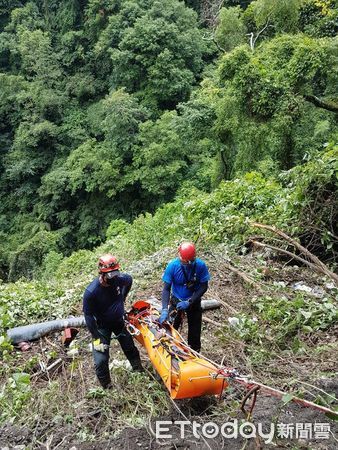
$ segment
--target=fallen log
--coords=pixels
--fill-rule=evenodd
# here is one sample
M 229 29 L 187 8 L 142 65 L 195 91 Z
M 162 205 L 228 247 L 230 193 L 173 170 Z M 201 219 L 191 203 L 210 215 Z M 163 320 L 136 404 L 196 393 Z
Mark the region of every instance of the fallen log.
M 31 341 L 36 340 L 55 331 L 61 331 L 68 328 L 86 327 L 84 316 L 80 316 L 72 318 L 61 319 L 43 322 L 12 328 L 7 331 L 7 336 L 14 345 L 24 341 Z M 214 299 L 202 300 L 201 304 L 202 310 L 208 310 L 220 308 L 221 304 L 220 302 Z M 161 308 L 160 302 L 152 302 L 157 309 Z
M 85 321 L 83 315 L 78 317 L 71 318 L 65 319 L 61 319 L 44 322 L 22 326 L 17 327 L 7 330 L 7 336 L 13 344 L 17 344 L 23 341 L 30 341 L 38 339 L 43 336 L 56 331 L 60 331 L 70 327 L 82 327 L 86 326 Z

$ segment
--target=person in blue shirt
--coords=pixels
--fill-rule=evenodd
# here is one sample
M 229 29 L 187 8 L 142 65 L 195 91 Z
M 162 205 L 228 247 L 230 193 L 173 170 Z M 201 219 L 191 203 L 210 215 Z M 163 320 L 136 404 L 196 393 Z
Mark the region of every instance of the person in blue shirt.
M 96 374 L 99 381 L 103 388 L 111 388 L 111 381 L 109 369 L 109 346 L 113 332 L 117 338 L 125 355 L 129 361 L 134 371 L 144 371 L 141 362 L 139 352 L 134 343 L 132 337 L 126 328 L 124 321 L 124 302 L 129 292 L 132 285 L 132 277 L 119 271 L 120 267 L 115 257 L 110 254 L 105 254 L 99 260 L 99 277 L 95 278 L 89 286 L 85 290 L 83 298 L 83 310 L 86 324 L 93 338 L 93 355 Z
M 208 283 L 210 276 L 207 266 L 204 261 L 196 257 L 196 249 L 194 244 L 190 242 L 184 242 L 179 246 L 178 251 L 179 256 L 168 264 L 163 275 L 162 279 L 164 283 L 162 294 L 162 309 L 159 322 L 162 323 L 168 320 L 172 312 L 177 311 L 173 324 L 174 328 L 178 329 L 182 322 L 184 312 L 186 312 L 188 323 L 188 344 L 194 350 L 199 352 L 201 348 L 201 335 L 202 319 L 201 298 L 208 288 Z

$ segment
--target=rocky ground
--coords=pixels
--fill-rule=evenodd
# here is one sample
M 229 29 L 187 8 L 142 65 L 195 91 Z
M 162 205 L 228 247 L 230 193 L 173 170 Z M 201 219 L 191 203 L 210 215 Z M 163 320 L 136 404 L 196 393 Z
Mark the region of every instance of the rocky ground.
M 68 355 L 60 342 L 59 333 L 33 343 L 30 351 L 17 353 L 17 364 L 31 375 L 34 394 L 31 403 L 22 409 L 21 415 L 3 425 L 0 431 L 0 448 L 63 449 L 190 449 L 246 449 L 277 448 L 338 449 L 338 423 L 318 411 L 280 400 L 260 392 L 251 416 L 240 411 L 240 404 L 245 391 L 232 383 L 220 399 L 213 397 L 172 402 L 168 397 L 164 388 L 147 361 L 147 354 L 142 349 L 142 358 L 147 368 L 145 375 L 134 374 L 116 362 L 112 369 L 114 389 L 107 393 L 97 388 L 91 356 L 87 349 L 90 339 L 87 331 L 82 330 L 77 337 L 78 353 L 75 357 Z M 260 360 L 248 355 L 247 344 L 234 334 L 228 319 L 250 309 L 250 299 L 272 286 L 290 287 L 290 291 L 300 286 L 308 287 L 308 294 L 320 296 L 321 290 L 332 296 L 330 284 L 309 271 L 264 257 L 250 254 L 239 258 L 233 263 L 255 279 L 255 286 L 244 283 L 242 278 L 222 266 L 222 258 L 213 254 L 204 254 L 213 276 L 207 296 L 222 301 L 222 309 L 203 313 L 215 323 L 203 322 L 202 352 L 209 358 L 221 362 L 271 386 L 290 391 L 301 388 L 308 399 L 318 401 L 318 394 L 332 399 L 331 407 L 337 407 L 338 387 L 337 341 L 338 329 L 337 325 L 308 337 L 305 352 L 300 353 L 283 350 Z M 139 298 L 160 297 L 161 291 L 160 275 L 167 260 L 172 256 L 172 250 L 165 250 L 130 267 L 136 283 L 130 301 Z M 275 436 L 271 442 L 261 436 L 248 438 L 223 436 L 221 432 L 211 438 L 204 437 L 192 427 L 194 422 L 202 426 L 210 422 L 214 423 L 214 431 L 227 422 L 238 421 L 239 426 L 248 419 L 254 427 L 262 426 L 266 434 L 273 425 L 280 431 L 284 431 L 284 437 Z M 156 422 L 160 420 L 172 421 L 187 420 L 193 424 L 185 426 L 185 435 L 182 439 L 180 425 L 170 426 L 171 438 L 155 439 Z M 41 372 L 41 360 L 47 365 L 59 358 L 62 362 L 46 375 Z M 111 360 L 122 360 L 117 344 L 113 341 Z M 186 334 L 186 323 L 181 331 Z M 319 347 L 324 350 L 318 352 L 314 351 Z M 246 428 L 248 435 L 252 429 Z

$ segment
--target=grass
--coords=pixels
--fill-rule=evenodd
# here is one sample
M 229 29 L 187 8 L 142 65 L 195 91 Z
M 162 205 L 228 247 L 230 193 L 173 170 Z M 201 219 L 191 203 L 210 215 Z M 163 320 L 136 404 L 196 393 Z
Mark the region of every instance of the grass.
M 250 274 L 261 287 L 261 291 L 244 284 L 232 274 L 224 270 L 221 261 L 214 257 L 218 250 L 225 254 L 225 249 L 223 245 L 212 250 L 209 246 L 206 252 L 201 254 L 208 264 L 213 276 L 210 295 L 230 303 L 238 312 L 237 316 L 242 319 L 238 328 L 230 327 L 226 317 L 236 315 L 233 311 L 222 309 L 215 312 L 215 320 L 224 324 L 219 331 L 208 325 L 204 332 L 204 353 L 219 362 L 225 354 L 227 365 L 235 367 L 272 386 L 293 388 L 292 381 L 297 379 L 311 383 L 324 374 L 334 379 L 334 365 L 330 362 L 335 360 L 336 344 L 328 337 L 336 322 L 337 303 L 334 292 L 326 298 L 319 299 L 294 291 L 291 286 L 294 280 L 302 279 L 311 285 L 325 282 L 305 269 L 294 271 L 277 263 L 273 264 L 271 272 L 272 280 L 265 281 L 260 275 L 266 262 L 261 256 L 240 256 L 228 249 L 227 256 L 238 267 Z M 90 340 L 88 332 L 81 332 L 79 339 L 79 355 L 72 359 L 67 356 L 59 341 L 59 334 L 41 340 L 33 345 L 32 351 L 27 353 L 14 352 L 7 347 L 0 375 L 2 387 L 0 398 L 1 421 L 32 430 L 31 437 L 32 446 L 47 442 L 50 435 L 54 435 L 53 445 L 57 445 L 63 439 L 91 442 L 110 440 L 119 435 L 125 427 L 147 427 L 149 418 L 166 417 L 171 410 L 171 404 L 163 385 L 154 378 L 154 372 L 150 370 L 149 376 L 131 373 L 123 368 L 114 368 L 112 372 L 113 390 L 107 391 L 98 388 L 91 355 L 85 350 Z M 41 316 L 41 311 L 49 312 L 51 308 L 63 315 L 73 309 L 80 312 L 82 290 L 92 275 L 84 272 L 71 287 L 59 283 L 53 291 L 35 285 L 34 292 L 44 299 L 41 310 L 30 307 L 31 320 Z M 154 258 L 146 257 L 127 267 L 135 276 L 133 296 L 151 295 L 158 289 L 162 269 L 174 252 L 173 248 L 157 252 Z M 237 417 L 241 393 L 235 390 L 226 392 L 226 402 L 221 405 L 208 405 L 203 420 Z M 59 357 L 63 358 L 63 366 L 48 378 L 36 377 L 40 361 L 48 365 Z M 25 306 L 25 285 L 21 284 L 16 291 L 12 321 L 21 316 L 29 320 L 20 309 Z M 187 407 L 192 417 L 200 417 L 202 411 Z M 28 373 L 30 382 L 24 376 L 15 380 L 14 374 Z M 11 292 L 9 286 L 4 286 L 3 291 L 9 299 Z M 286 287 L 273 283 L 284 279 Z M 3 342 L 3 351 L 8 343 Z M 328 310 L 326 304 L 332 305 Z

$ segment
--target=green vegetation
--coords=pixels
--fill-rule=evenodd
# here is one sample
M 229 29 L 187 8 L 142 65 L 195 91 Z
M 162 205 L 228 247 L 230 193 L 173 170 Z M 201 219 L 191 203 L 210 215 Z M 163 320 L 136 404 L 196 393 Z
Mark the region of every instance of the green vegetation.
M 0 12 L 0 234 L 2 238 L 0 257 L 0 278 L 16 280 L 21 270 L 26 277 L 34 277 L 49 252 L 66 255 L 77 249 L 91 249 L 104 241 L 106 231 L 113 220 L 132 221 L 138 214 L 150 212 L 178 196 L 184 198 L 196 189 L 208 192 L 217 187 L 220 181 L 235 179 L 238 175 L 255 170 L 269 177 L 315 157 L 324 147 L 337 141 L 337 37 L 337 8 L 334 0 L 250 1 L 226 1 L 217 18 L 214 6 L 208 10 L 202 2 L 120 0 L 52 1 L 33 0 L 3 3 Z
M 196 189 L 183 192 L 177 200 L 158 209 L 154 215 L 148 213 L 137 218 L 131 224 L 120 219 L 112 221 L 108 229 L 106 242 L 93 251 L 80 250 L 65 258 L 53 250 L 46 254 L 40 267 L 35 273 L 36 281 L 21 280 L 15 283 L 0 283 L 1 334 L 9 327 L 35 321 L 65 316 L 80 301 L 83 288 L 96 273 L 97 255 L 113 249 L 125 267 L 131 266 L 134 262 L 169 246 L 175 247 L 183 238 L 195 240 L 202 247 L 224 243 L 233 251 L 237 251 L 254 232 L 249 222 L 256 221 L 266 223 L 271 223 L 293 235 L 309 239 L 324 253 L 336 255 L 334 229 L 336 225 L 337 203 L 336 195 L 338 167 L 338 149 L 330 149 L 302 166 L 297 166 L 287 172 L 283 172 L 279 178 L 266 178 L 259 172 L 248 173 L 240 178 L 223 182 L 211 193 L 200 192 Z M 25 273 L 22 260 L 16 263 L 18 275 Z M 320 189 L 325 190 L 325 195 L 321 195 Z
M 80 352 L 57 377 L 44 381 L 37 388 L 35 375 L 42 361 L 47 365 L 56 359 L 57 351 L 44 349 L 30 357 L 15 351 L 6 337 L 6 330 L 11 327 L 80 313 L 82 291 L 96 273 L 97 255 L 113 250 L 124 268 L 134 274 L 135 283 L 131 296 L 159 277 L 161 270 L 182 239 L 193 239 L 211 263 L 223 250 L 240 268 L 250 239 L 258 231 L 250 225 L 252 221 L 273 225 L 287 232 L 335 269 L 337 265 L 338 104 L 337 37 L 338 4 L 336 0 L 227 0 L 218 12 L 219 3 L 194 0 L 51 0 L 21 0 L 0 2 L 0 280 L 0 343 L 1 365 L 0 420 L 36 428 L 42 416 L 54 426 L 70 426 L 80 441 L 97 440 L 98 432 L 88 418 L 99 408 L 104 439 L 121 430 L 127 421 L 133 426 L 144 424 L 148 416 L 168 413 L 166 394 L 155 381 L 136 376 L 131 378 L 126 370 L 114 367 L 113 374 L 117 389 L 107 394 L 94 386 L 93 376 L 83 377 L 89 357 L 82 345 Z M 241 347 L 249 369 L 258 370 L 276 355 L 314 355 L 313 337 L 318 338 L 318 358 L 336 350 L 336 343 L 321 339 L 321 333 L 329 333 L 338 321 L 336 290 L 332 290 L 321 298 L 293 291 L 292 286 L 266 285 L 262 274 L 267 261 L 254 254 L 248 272 L 264 288 L 259 292 L 245 286 L 245 302 L 239 306 L 239 325 L 233 328 L 224 321 L 218 331 L 219 345 Z M 63 414 L 65 391 L 67 395 L 67 415 Z M 31 415 L 32 403 L 41 415 Z M 152 265 L 142 272 L 143 264 L 152 260 Z
M 94 376 L 88 376 L 84 352 L 85 342 L 80 348 L 80 356 L 75 357 L 57 379 L 51 379 L 42 386 L 36 384 L 33 376 L 40 360 L 53 363 L 57 357 L 52 348 L 24 359 L 19 352 L 14 352 L 5 335 L 5 330 L 13 326 L 65 316 L 79 311 L 83 290 L 95 274 L 97 254 L 114 249 L 126 270 L 136 271 L 135 286 L 140 286 L 135 266 L 146 267 L 146 257 L 175 246 L 182 238 L 197 239 L 199 249 L 211 254 L 211 260 L 221 269 L 223 261 L 217 259 L 217 245 L 226 250 L 229 257 L 238 264 L 242 263 L 237 251 L 254 231 L 250 226 L 250 220 L 272 223 L 294 235 L 311 232 L 329 251 L 333 241 L 331 214 L 336 207 L 323 208 L 323 201 L 328 206 L 335 199 L 328 196 L 317 197 L 318 188 L 337 184 L 338 150 L 333 148 L 317 154 L 314 159 L 281 174 L 279 178 L 264 177 L 262 173 L 253 172 L 229 181 L 224 181 L 210 193 L 189 189 L 182 192 L 177 200 L 158 209 L 155 214 L 146 214 L 129 223 L 120 219 L 112 221 L 108 229 L 106 242 L 93 251 L 80 250 L 65 258 L 54 250 L 47 254 L 35 275 L 39 280 L 29 281 L 22 279 L 14 283 L 0 283 L 0 350 L 3 363 L 0 375 L 4 381 L 0 396 L 1 414 L 0 423 L 11 422 L 35 428 L 42 416 L 53 428 L 71 426 L 75 437 L 81 441 L 102 439 L 120 431 L 125 425 L 144 426 L 149 417 L 168 413 L 167 395 L 159 383 L 147 379 L 147 386 L 142 375 L 134 377 L 121 368 L 112 369 L 115 389 L 107 393 L 93 385 Z M 244 353 L 252 369 L 264 368 L 262 376 L 266 376 L 266 365 L 277 354 L 284 354 L 286 358 L 308 355 L 314 352 L 308 341 L 321 332 L 328 332 L 338 321 L 338 311 L 335 293 L 320 299 L 282 287 L 270 285 L 265 292 L 256 293 L 249 287 L 239 314 L 239 324 L 235 329 L 222 320 L 222 327 L 216 334 L 226 349 L 235 341 L 237 345 L 245 345 Z M 159 257 L 155 273 L 149 270 L 140 275 L 141 280 L 146 279 L 148 289 L 153 279 L 159 279 L 161 269 L 167 261 L 166 253 Z M 257 255 L 255 269 L 251 268 L 253 277 L 259 282 L 262 278 L 261 267 L 267 263 Z M 86 417 L 97 410 L 102 429 L 98 432 Z M 324 342 L 317 350 L 322 355 L 336 351 L 336 345 Z M 39 415 L 31 415 L 32 404 L 39 408 Z M 311 217 L 310 212 L 316 213 L 316 222 Z M 64 414 L 66 394 L 67 414 Z M 276 270 L 281 277 L 282 271 Z
M 302 340 L 306 335 L 310 335 L 321 330 L 326 330 L 338 321 L 338 312 L 337 303 L 329 298 L 323 299 L 310 299 L 303 295 L 298 295 L 291 299 L 283 296 L 277 299 L 271 296 L 262 296 L 252 300 L 252 305 L 253 312 L 256 312 L 260 319 L 252 318 L 248 315 L 242 315 L 236 332 L 241 339 L 248 344 L 247 352 L 251 353 L 263 348 L 267 351 L 283 351 L 291 349 L 296 353 L 300 353 L 304 350 Z

